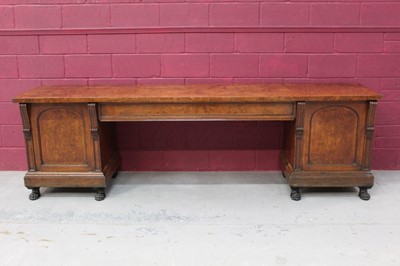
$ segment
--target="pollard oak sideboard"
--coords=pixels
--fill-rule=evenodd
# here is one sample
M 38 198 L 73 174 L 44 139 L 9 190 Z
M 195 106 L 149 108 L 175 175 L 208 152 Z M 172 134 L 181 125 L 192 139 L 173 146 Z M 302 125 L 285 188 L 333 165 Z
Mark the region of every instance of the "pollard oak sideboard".
M 359 187 L 359 197 L 364 200 L 371 198 L 367 190 L 374 185 L 374 178 L 370 170 L 370 156 L 373 137 L 376 102 L 382 97 L 374 91 L 357 84 L 293 84 L 289 85 L 271 84 L 250 85 L 136 86 L 98 86 L 94 87 L 66 86 L 39 87 L 26 92 L 12 100 L 19 103 L 26 145 L 28 165 L 29 169 L 24 178 L 25 186 L 33 191 L 28 197 L 33 201 L 40 197 L 40 187 L 93 187 L 96 191 L 95 200 L 105 199 L 105 189 L 112 177 L 118 173 L 120 159 L 116 145 L 112 122 L 125 121 L 142 121 L 243 120 L 256 121 L 261 120 L 284 121 L 284 142 L 281 154 L 283 173 L 291 189 L 291 199 L 301 200 L 300 188 L 313 187 Z

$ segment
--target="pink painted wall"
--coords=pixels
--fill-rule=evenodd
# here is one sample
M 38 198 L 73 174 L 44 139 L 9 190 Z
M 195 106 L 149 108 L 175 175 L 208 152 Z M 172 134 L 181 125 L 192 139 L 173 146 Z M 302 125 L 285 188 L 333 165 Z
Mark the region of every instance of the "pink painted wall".
M 0 6 L 0 170 L 18 170 L 27 169 L 21 123 L 17 105 L 10 102 L 13 96 L 34 86 L 52 84 L 165 84 L 291 82 L 359 82 L 380 92 L 385 96 L 378 106 L 373 154 L 373 169 L 400 169 L 400 3 L 396 1 L 350 0 L 323 1 L 319 0 L 266 1 L 248 0 L 130 0 L 2 0 Z M 278 170 L 278 156 L 281 143 L 282 122 L 254 122 L 159 122 L 155 123 L 124 123 L 117 126 L 118 144 L 121 150 L 123 170 Z M 135 33 L 113 34 L 119 28 L 147 28 L 154 28 Z M 176 33 L 155 33 L 155 30 L 167 27 L 179 28 Z M 215 33 L 207 27 L 226 27 L 224 32 Z M 260 31 L 264 27 L 281 28 L 275 32 Z M 320 27 L 319 32 L 309 33 L 312 27 Z M 103 34 L 94 34 L 89 29 L 99 29 Z M 66 29 L 82 29 L 70 31 L 66 36 Z M 346 27 L 352 27 L 351 33 L 346 31 Z M 191 27 L 186 32 L 181 27 Z M 248 30 L 236 30 L 246 26 Z M 302 30 L 293 29 L 302 26 Z

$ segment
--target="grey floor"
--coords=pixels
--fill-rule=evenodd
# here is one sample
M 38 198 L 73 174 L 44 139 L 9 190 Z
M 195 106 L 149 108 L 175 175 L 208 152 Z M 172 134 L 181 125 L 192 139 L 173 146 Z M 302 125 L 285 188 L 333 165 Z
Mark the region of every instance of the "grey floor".
M 242 265 L 256 266 L 261 265 L 400 265 L 400 171 L 375 171 L 376 185 L 370 191 L 372 197 L 370 201 L 363 201 L 358 198 L 356 189 L 312 190 L 304 191 L 302 200 L 296 203 L 289 198 L 289 189 L 279 172 L 194 172 L 120 173 L 107 193 L 107 199 L 96 203 L 93 191 L 85 189 L 42 189 L 42 197 L 36 201 L 28 201 L 28 191 L 23 185 L 23 172 L 0 172 L 0 265 L 113 265 L 160 265 L 164 266 L 175 265 L 183 266 Z

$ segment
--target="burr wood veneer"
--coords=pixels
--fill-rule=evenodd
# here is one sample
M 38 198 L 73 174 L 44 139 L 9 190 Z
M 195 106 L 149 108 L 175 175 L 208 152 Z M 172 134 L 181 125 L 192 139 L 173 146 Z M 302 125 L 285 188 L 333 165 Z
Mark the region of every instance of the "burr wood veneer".
M 370 170 L 370 156 L 374 127 L 375 108 L 380 95 L 360 85 L 350 84 L 308 85 L 310 84 L 272 85 L 230 85 L 164 86 L 118 86 L 86 87 L 72 86 L 40 87 L 26 92 L 14 99 L 20 106 L 26 145 L 29 170 L 25 176 L 25 186 L 33 191 L 29 198 L 33 200 L 40 197 L 39 187 L 92 187 L 96 189 L 96 200 L 105 199 L 105 189 L 111 177 L 117 175 L 120 159 L 116 148 L 112 122 L 125 121 L 148 121 L 227 120 L 274 120 L 285 121 L 284 143 L 281 156 L 284 175 L 292 189 L 291 196 L 293 200 L 300 200 L 300 188 L 309 187 L 360 187 L 359 196 L 365 200 L 369 199 L 368 189 L 373 186 L 374 178 Z

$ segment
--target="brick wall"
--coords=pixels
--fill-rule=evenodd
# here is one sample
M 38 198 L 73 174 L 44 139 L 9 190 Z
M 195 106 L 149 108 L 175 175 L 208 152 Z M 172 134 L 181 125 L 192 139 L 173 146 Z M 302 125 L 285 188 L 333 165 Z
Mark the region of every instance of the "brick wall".
M 378 106 L 373 156 L 373 169 L 400 169 L 400 3 L 396 1 L 372 0 L 341 0 L 331 1 L 313 0 L 271 1 L 243 0 L 96 0 L 2 0 L 0 6 L 0 170 L 16 170 L 27 169 L 21 123 L 17 105 L 11 103 L 11 98 L 22 91 L 43 84 L 73 84 L 86 85 L 109 84 L 167 84 L 234 83 L 347 82 L 359 82 L 380 92 L 385 96 Z M 281 143 L 282 122 L 168 122 L 147 123 L 118 123 L 117 130 L 123 170 L 278 170 L 278 156 Z

